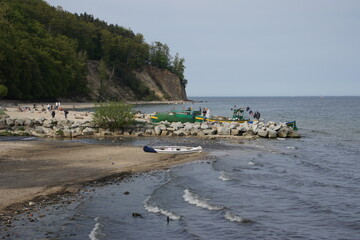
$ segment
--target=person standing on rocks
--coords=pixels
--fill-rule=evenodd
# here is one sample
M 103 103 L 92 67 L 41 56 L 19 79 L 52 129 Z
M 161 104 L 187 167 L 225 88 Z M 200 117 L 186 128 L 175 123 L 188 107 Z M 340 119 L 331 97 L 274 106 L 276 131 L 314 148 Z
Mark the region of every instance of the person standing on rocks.
M 67 120 L 67 116 L 69 112 L 67 109 L 64 109 L 65 120 L 66 118 Z
M 51 114 L 53 119 L 55 116 L 55 110 L 53 110 Z

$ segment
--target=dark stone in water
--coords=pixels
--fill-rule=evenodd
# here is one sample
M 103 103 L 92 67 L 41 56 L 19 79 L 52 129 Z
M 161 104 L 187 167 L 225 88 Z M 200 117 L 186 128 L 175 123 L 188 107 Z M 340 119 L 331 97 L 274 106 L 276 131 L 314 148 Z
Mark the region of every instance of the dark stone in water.
M 131 194 L 127 191 L 122 194 L 128 195 Z
M 132 215 L 134 217 L 138 217 L 143 218 L 141 214 L 139 213 L 133 212 Z

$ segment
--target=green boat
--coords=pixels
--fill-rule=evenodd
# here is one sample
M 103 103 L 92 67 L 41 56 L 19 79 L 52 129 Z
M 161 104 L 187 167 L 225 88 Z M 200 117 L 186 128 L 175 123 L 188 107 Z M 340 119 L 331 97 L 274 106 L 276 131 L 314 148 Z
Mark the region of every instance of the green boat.
M 155 113 L 155 115 L 150 115 L 151 121 L 156 123 L 159 122 L 163 121 L 174 122 L 183 122 L 181 123 L 190 122 L 195 122 L 195 117 L 198 115 L 200 115 L 200 111 L 185 110 L 179 111 L 177 111 L 173 110 L 175 111 L 171 111 L 164 113 L 165 112 Z

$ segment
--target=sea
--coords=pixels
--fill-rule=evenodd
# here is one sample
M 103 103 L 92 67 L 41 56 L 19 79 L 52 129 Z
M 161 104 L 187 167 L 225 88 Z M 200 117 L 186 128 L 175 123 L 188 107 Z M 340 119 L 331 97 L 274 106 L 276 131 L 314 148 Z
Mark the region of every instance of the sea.
M 209 108 L 211 114 L 222 116 L 231 116 L 233 106 L 248 107 L 254 111 L 260 112 L 264 121 L 286 122 L 296 120 L 297 126 L 302 137 L 298 139 L 266 139 L 262 138 L 254 140 L 224 139 L 211 139 L 205 140 L 182 137 L 155 138 L 141 137 L 129 140 L 101 141 L 101 144 L 110 144 L 140 146 L 148 144 L 163 144 L 202 145 L 208 156 L 186 164 L 130 176 L 120 181 L 112 180 L 105 184 L 91 185 L 80 191 L 78 195 L 64 198 L 53 204 L 41 206 L 29 216 L 29 212 L 17 215 L 11 227 L 0 233 L 0 239 L 88 239 L 92 240 L 113 239 L 255 239 L 344 239 L 360 239 L 360 97 L 324 97 L 191 97 L 194 103 L 135 106 L 136 109 L 145 113 L 175 109 L 179 110 L 189 108 Z M 98 140 L 76 140 L 90 144 L 99 143 Z M 18 139 L 18 141 L 43 141 L 38 139 Z

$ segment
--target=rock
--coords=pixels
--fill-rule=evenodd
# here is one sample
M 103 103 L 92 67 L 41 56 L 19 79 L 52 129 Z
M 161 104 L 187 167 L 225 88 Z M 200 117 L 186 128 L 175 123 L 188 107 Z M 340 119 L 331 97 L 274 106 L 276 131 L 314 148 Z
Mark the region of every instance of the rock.
M 24 126 L 33 127 L 35 125 L 33 120 L 32 120 L 28 118 L 26 118 L 24 124 Z
M 71 138 L 72 136 L 72 131 L 69 129 L 64 129 L 63 132 L 63 136 L 66 137 Z
M 87 127 L 82 131 L 82 135 L 94 135 L 95 134 L 95 130 L 91 128 Z
M 154 131 L 156 135 L 160 135 L 162 131 L 160 126 L 155 126 Z
M 14 123 L 16 127 L 17 126 L 24 126 L 25 120 L 21 119 L 16 119 Z
M 161 134 L 161 136 L 166 136 L 168 133 L 168 131 L 164 130 L 166 131 L 162 131 Z
M 278 131 L 281 129 L 281 125 L 278 125 L 274 126 L 273 130 Z
M 181 129 L 181 130 L 174 131 L 173 134 L 176 136 L 184 136 L 185 135 L 184 130 Z
M 195 129 L 191 129 L 190 134 L 194 136 L 198 135 L 198 132 L 201 131 L 197 128 L 193 128 Z
M 230 135 L 230 128 L 228 127 L 218 127 L 217 130 L 218 135 Z
M 73 138 L 77 137 L 82 135 L 80 128 L 75 129 L 71 130 L 73 132 L 71 134 Z
M 6 120 L 5 121 L 7 126 L 11 127 L 15 126 L 15 121 L 14 120 L 10 118 L 6 118 Z
M 240 130 L 236 129 L 230 129 L 230 135 L 236 136 L 240 135 Z
M 174 130 L 177 130 L 184 127 L 184 124 L 180 122 L 174 122 L 169 125 L 174 128 L 176 129 Z
M 271 138 L 277 138 L 277 131 L 269 129 L 268 132 L 268 137 Z
M 29 204 L 29 206 L 34 206 L 35 204 L 35 202 L 30 201 Z
M 259 135 L 257 136 L 263 137 L 267 137 L 268 133 L 268 130 L 266 128 L 263 128 L 259 129 L 257 133 Z
M 204 129 L 206 130 L 201 130 L 203 131 L 205 135 L 214 135 L 218 132 L 217 131 L 216 129 Z
M 252 128 L 249 129 L 242 135 L 247 136 L 254 136 L 255 134 L 255 133 Z
M 135 132 L 134 136 L 136 137 L 140 137 L 143 136 L 143 132 Z
M 283 138 L 287 138 L 290 131 L 290 128 L 286 127 L 282 127 L 278 132 L 278 137 Z
M 202 137 L 206 135 L 205 134 L 203 131 L 199 130 L 197 133 L 197 137 L 198 136 Z
M 135 217 L 143 218 L 143 216 L 139 213 L 134 212 L 133 211 L 132 216 Z
M 42 126 L 46 128 L 52 128 L 54 124 L 53 123 L 51 120 L 45 120 L 44 122 L 43 120 Z
M 36 132 L 34 133 L 41 134 L 45 134 L 45 132 L 43 128 L 44 127 L 38 126 L 37 126 L 34 131 Z
M 145 132 L 146 135 L 153 135 L 151 134 L 155 133 L 153 129 L 146 129 Z
M 7 127 L 6 120 L 4 119 L 0 119 L 0 129 L 7 129 L 8 125 Z
M 290 130 L 288 137 L 293 138 L 300 138 L 301 136 L 299 132 L 294 130 Z
M 204 129 L 208 129 L 209 127 L 208 123 L 205 122 L 201 124 L 200 128 L 204 130 Z
M 190 123 L 185 123 L 184 128 L 182 129 L 186 130 L 190 130 L 190 132 L 192 128 L 193 130 L 194 124 Z

